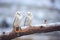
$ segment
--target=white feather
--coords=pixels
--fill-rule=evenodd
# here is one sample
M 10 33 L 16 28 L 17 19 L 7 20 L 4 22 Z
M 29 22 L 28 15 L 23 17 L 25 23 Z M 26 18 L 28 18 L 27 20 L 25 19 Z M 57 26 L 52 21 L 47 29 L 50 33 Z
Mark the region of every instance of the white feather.
M 21 12 L 17 11 L 15 16 L 14 25 L 16 27 L 22 26 L 21 25 L 21 19 L 22 17 Z
M 27 17 L 26 15 L 24 26 L 31 26 L 32 20 L 32 13 L 31 12 L 27 12 Z

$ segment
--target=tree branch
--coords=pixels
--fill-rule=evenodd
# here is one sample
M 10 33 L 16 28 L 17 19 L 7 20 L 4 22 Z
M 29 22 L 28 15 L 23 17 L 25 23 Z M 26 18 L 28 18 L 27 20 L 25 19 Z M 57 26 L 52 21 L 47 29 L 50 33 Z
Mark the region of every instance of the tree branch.
M 10 35 L 7 35 L 3 34 L 5 35 L 0 35 L 0 40 L 10 40 L 21 36 L 26 35 L 37 33 L 43 33 L 56 31 L 60 31 L 60 25 L 53 25 L 55 26 L 51 25 L 47 26 L 47 24 L 45 28 L 45 26 L 35 26 L 29 27 L 18 31 L 17 32 L 14 28 L 11 33 L 8 34 Z

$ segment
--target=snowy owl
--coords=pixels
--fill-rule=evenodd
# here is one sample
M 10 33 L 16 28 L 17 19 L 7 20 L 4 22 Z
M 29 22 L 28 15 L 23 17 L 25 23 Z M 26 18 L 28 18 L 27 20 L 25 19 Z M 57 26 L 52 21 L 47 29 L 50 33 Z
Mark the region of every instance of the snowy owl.
M 25 19 L 24 26 L 31 26 L 32 20 L 32 13 L 31 12 L 27 12 L 26 18 Z
M 14 27 L 20 27 L 21 26 L 21 22 L 22 14 L 21 16 L 22 13 L 18 11 L 17 11 L 15 15 L 14 24 L 13 22 Z

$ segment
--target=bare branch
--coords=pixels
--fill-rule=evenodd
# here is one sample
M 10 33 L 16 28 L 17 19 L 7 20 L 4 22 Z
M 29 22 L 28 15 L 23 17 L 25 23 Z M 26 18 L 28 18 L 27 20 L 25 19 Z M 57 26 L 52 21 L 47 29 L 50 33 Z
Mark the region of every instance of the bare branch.
M 46 27 L 44 26 L 34 26 L 27 28 L 17 31 L 16 31 L 15 27 L 10 34 L 9 32 L 9 35 L 5 35 L 5 34 L 0 36 L 0 39 L 3 40 L 9 40 L 22 36 L 31 34 L 38 33 L 43 33 L 56 31 L 60 31 L 60 25 L 56 25 L 52 26 L 54 25 L 50 25 Z

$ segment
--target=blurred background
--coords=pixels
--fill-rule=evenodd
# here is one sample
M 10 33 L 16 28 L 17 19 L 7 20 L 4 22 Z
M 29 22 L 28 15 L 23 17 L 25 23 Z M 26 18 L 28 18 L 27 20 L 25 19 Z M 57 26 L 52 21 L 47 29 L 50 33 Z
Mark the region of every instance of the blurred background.
M 47 19 L 48 23 L 53 23 L 60 22 L 60 0 L 0 0 L 0 34 L 1 36 L 2 32 L 6 32 L 7 35 L 10 31 L 12 31 L 13 26 L 12 28 L 13 24 L 14 18 L 16 11 L 21 11 L 23 15 L 24 16 L 27 14 L 25 13 L 29 11 L 32 12 L 33 16 L 33 20 L 32 25 L 37 25 L 42 24 L 45 19 L 46 21 Z M 56 32 L 45 33 L 39 34 L 41 33 L 29 35 L 27 36 L 23 36 L 12 40 L 60 40 L 60 32 L 58 31 Z M 21 25 L 23 28 L 24 20 L 25 19 L 22 19 L 22 23 Z M 24 17 L 23 17 L 23 18 L 24 18 Z

